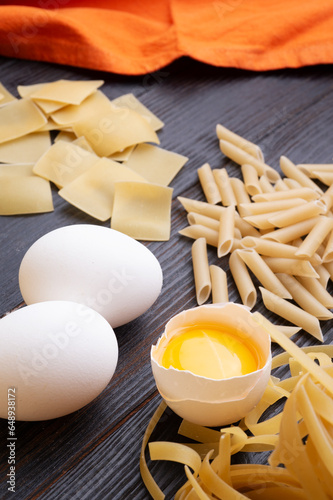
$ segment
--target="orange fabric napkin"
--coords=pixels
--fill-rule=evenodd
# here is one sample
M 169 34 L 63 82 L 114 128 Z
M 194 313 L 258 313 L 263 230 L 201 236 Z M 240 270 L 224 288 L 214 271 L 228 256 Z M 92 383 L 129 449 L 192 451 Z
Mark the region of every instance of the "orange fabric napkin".
M 181 56 L 187 56 L 217 66 L 234 67 L 257 71 L 333 62 L 333 2 L 329 0 L 309 0 L 305 2 L 298 0 L 179 0 L 127 0 L 19 0 L 0 5 L 0 54 L 11 57 L 51 62 L 131 75 L 148 73 L 161 68 Z

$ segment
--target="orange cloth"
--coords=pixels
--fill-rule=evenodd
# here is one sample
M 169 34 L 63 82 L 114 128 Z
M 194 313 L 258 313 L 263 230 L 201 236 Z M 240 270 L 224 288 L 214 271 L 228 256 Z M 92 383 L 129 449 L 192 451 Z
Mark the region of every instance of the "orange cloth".
M 43 0 L 17 1 L 0 4 L 0 54 L 11 57 L 51 62 L 131 75 L 148 73 L 161 68 L 181 56 L 187 56 L 217 66 L 234 67 L 257 71 L 333 62 L 333 0 L 155 0 Z

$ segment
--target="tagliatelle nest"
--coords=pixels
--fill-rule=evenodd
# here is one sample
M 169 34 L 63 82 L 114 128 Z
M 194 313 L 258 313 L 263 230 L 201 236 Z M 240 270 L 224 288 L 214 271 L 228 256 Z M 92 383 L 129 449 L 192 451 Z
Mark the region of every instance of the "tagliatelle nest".
M 272 376 L 261 401 L 238 425 L 224 428 L 219 431 L 199 426 L 183 421 L 178 432 L 182 435 L 201 442 L 197 444 L 162 442 L 149 442 L 150 437 L 166 407 L 164 401 L 160 404 L 147 428 L 143 441 L 140 459 L 140 468 L 143 481 L 154 500 L 161 500 L 165 497 L 149 472 L 145 457 L 145 451 L 148 444 L 151 460 L 171 460 L 184 464 L 187 481 L 175 495 L 175 500 L 239 500 L 243 499 L 288 500 L 333 499 L 333 346 L 313 346 L 301 349 L 257 313 L 257 318 L 269 331 L 271 335 L 287 352 L 273 357 L 273 369 L 288 363 L 291 376 L 283 381 Z M 230 456 L 240 451 L 247 452 L 253 451 L 257 452 L 271 450 L 269 465 L 249 464 L 230 465 Z M 283 398 L 287 400 L 283 409 L 273 417 L 259 422 L 263 414 L 270 406 Z

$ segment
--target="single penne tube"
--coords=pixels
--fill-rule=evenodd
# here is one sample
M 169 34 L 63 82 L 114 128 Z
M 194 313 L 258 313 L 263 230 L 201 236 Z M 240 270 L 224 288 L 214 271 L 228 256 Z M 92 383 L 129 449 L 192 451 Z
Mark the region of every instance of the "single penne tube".
M 220 140 L 220 150 L 229 158 L 240 165 L 246 164 L 250 164 L 255 167 L 257 171 L 259 176 L 263 175 L 265 174 L 271 182 L 276 182 L 280 177 L 279 173 L 271 167 L 264 163 L 264 162 L 257 159 L 240 148 L 236 146 L 230 142 L 224 140 Z
M 234 237 L 235 223 L 235 210 L 234 206 L 230 206 L 225 208 L 224 207 L 224 211 L 220 218 L 219 225 L 218 243 L 217 250 L 217 254 L 219 258 L 229 253 L 232 247 Z
M 249 249 L 245 250 L 237 250 L 238 255 L 240 256 L 246 265 L 252 272 L 256 277 L 261 284 L 267 289 L 278 295 L 283 298 L 291 299 L 292 297 L 290 293 L 280 281 L 277 277 L 265 262 L 261 256 L 253 249 Z
M 310 177 L 312 177 L 313 172 L 317 171 L 322 172 L 332 172 L 333 174 L 333 164 L 296 164 L 297 168 L 301 170 L 303 172 Z
M 187 215 L 187 219 L 190 225 L 201 225 L 217 231 L 219 230 L 219 221 L 213 218 L 209 217 L 206 216 L 199 213 L 191 212 L 190 211 Z
M 293 189 L 301 188 L 302 186 L 299 182 L 294 179 L 287 177 L 283 179 L 285 184 L 290 190 Z
M 231 255 L 229 259 L 229 263 L 230 271 L 233 277 L 236 286 L 240 296 L 242 303 L 252 309 L 256 303 L 257 295 L 256 289 L 253 283 L 245 264 L 241 258 L 235 250 Z
M 286 176 L 295 180 L 303 187 L 308 187 L 313 189 L 321 194 L 323 193 L 319 186 L 314 182 L 292 162 L 285 156 L 280 156 L 280 167 L 282 171 Z
M 333 172 L 326 172 L 318 171 L 314 171 L 313 173 L 313 177 L 317 179 L 327 186 L 331 186 L 333 183 Z
M 323 261 L 324 263 L 331 262 L 333 259 L 333 231 L 331 231 L 331 232 L 326 243 L 325 248 L 323 255 Z
M 325 206 L 328 212 L 333 205 L 333 185 L 331 185 L 320 198 L 320 200 Z
M 307 203 L 307 201 L 301 198 L 292 198 L 290 199 L 286 199 L 271 201 L 262 202 L 258 203 L 241 203 L 239 207 L 244 215 L 249 216 L 251 215 L 264 214 L 280 211 L 299 206 L 303 205 Z
M 221 215 L 223 211 L 223 207 L 205 202 L 188 198 L 182 197 L 178 197 L 178 199 L 183 206 L 187 212 L 195 212 L 219 220 Z
M 330 278 L 333 282 L 333 261 L 325 263 L 323 265 L 327 270 L 329 272 Z
M 322 286 L 326 289 L 328 285 L 328 283 L 330 279 L 330 273 L 328 269 L 326 268 L 324 264 L 320 264 L 322 265 L 319 265 L 314 268 L 318 275 L 318 279 Z M 312 276 L 307 276 L 310 277 Z
M 297 249 L 295 246 L 273 241 L 267 240 L 263 238 L 259 238 L 248 236 L 242 239 L 242 248 L 254 248 L 259 254 L 271 257 L 292 258 L 298 258 L 295 256 Z M 317 265 L 321 264 L 321 258 L 316 254 L 310 259 L 306 259 L 313 265 Z
M 323 337 L 319 321 L 316 317 L 305 311 L 299 307 L 276 295 L 262 287 L 259 287 L 265 307 L 270 311 L 308 332 L 321 342 L 323 342 Z
M 224 140 L 229 142 L 235 145 L 243 150 L 247 153 L 258 159 L 263 162 L 264 160 L 264 156 L 260 147 L 256 144 L 231 131 L 221 124 L 217 124 L 216 129 L 216 133 L 219 140 Z
M 234 240 L 235 238 L 240 240 L 242 239 L 242 235 L 240 230 L 236 227 L 234 229 Z
M 250 203 L 251 201 L 244 184 L 241 180 L 235 177 L 231 177 L 230 180 L 231 185 L 234 195 L 236 199 L 237 206 L 238 206 L 242 203 Z
M 315 268 L 311 265 L 309 261 L 300 259 L 292 258 L 270 257 L 264 256 L 263 259 L 265 262 L 274 273 L 283 273 L 292 275 L 319 278 L 319 274 L 315 271 L 319 266 Z
M 259 182 L 262 193 L 265 193 L 274 192 L 274 187 L 269 180 L 265 174 L 259 177 Z
M 287 209 L 281 212 L 271 216 L 269 216 L 269 222 L 277 227 L 285 227 L 296 223 L 309 218 L 314 217 L 318 215 L 324 214 L 326 211 L 325 205 L 318 200 L 308 202 L 304 205 L 297 206 L 293 208 Z
M 288 191 L 289 189 L 289 188 L 285 182 L 284 183 L 284 179 L 280 179 L 275 183 L 274 188 L 276 192 L 284 191 Z
M 327 308 L 329 309 L 333 308 L 333 298 L 330 294 L 322 285 L 318 279 L 312 278 L 302 277 L 298 276 L 297 278 L 300 283 L 320 302 Z
M 242 240 L 235 237 L 233 240 L 233 242 L 230 252 L 231 253 L 241 248 L 241 242 Z
M 220 193 L 222 205 L 225 206 L 236 205 L 237 201 L 235 197 L 227 171 L 224 167 L 220 169 L 214 169 L 212 170 L 215 182 Z
M 237 217 L 237 213 L 236 211 L 235 218 L 235 227 L 239 229 L 241 233 L 242 237 L 248 236 L 252 236 L 259 237 L 261 236 L 260 232 L 242 218 L 241 217 Z
M 271 192 L 267 192 L 256 195 L 252 197 L 252 201 L 256 202 L 263 202 L 283 200 L 293 198 L 301 198 L 307 201 L 310 201 L 321 198 L 320 197 L 319 193 L 310 188 L 303 187 L 299 188 L 283 191 Z
M 317 250 L 328 234 L 332 231 L 333 227 L 333 219 L 323 216 L 319 216 L 319 219 L 315 225 L 308 234 L 305 238 L 302 243 L 298 248 L 296 255 L 304 258 L 311 257 Z
M 208 299 L 210 295 L 211 291 L 211 283 L 208 260 L 207 250 L 207 246 L 205 238 L 198 238 L 192 245 L 192 259 L 194 278 L 195 283 L 196 297 L 198 305 L 205 303 Z
M 218 231 L 215 231 L 212 229 L 198 224 L 194 225 L 188 226 L 179 231 L 179 234 L 193 239 L 197 239 L 201 237 L 205 237 L 207 244 L 217 248 L 218 243 Z
M 305 220 L 299 222 L 279 229 L 277 229 L 262 236 L 262 238 L 275 241 L 282 243 L 288 243 L 292 241 L 296 238 L 303 236 L 309 233 L 319 219 L 319 216 L 318 216 Z
M 210 273 L 212 292 L 212 303 L 224 303 L 229 301 L 228 293 L 227 276 L 225 271 L 221 267 L 214 265 L 210 265 L 209 269 Z
M 206 162 L 204 165 L 197 169 L 197 171 L 200 183 L 205 196 L 208 203 L 215 204 L 219 203 L 221 200 L 221 196 L 215 181 L 210 165 Z
M 261 188 L 259 183 L 259 179 L 257 170 L 251 165 L 247 164 L 243 164 L 242 166 L 241 164 L 241 170 L 245 187 L 247 191 L 250 196 L 261 193 Z
M 260 230 L 273 230 L 276 226 L 272 223 L 271 223 L 269 219 L 282 212 L 278 211 L 279 212 L 273 212 L 254 215 L 249 215 L 251 216 L 244 215 L 244 220 Z M 238 212 L 242 213 L 242 211 L 240 207 Z
M 327 320 L 333 318 L 333 314 L 316 299 L 297 279 L 290 275 L 282 273 L 277 273 L 277 276 L 282 283 L 289 292 L 296 303 L 304 310 L 321 320 Z

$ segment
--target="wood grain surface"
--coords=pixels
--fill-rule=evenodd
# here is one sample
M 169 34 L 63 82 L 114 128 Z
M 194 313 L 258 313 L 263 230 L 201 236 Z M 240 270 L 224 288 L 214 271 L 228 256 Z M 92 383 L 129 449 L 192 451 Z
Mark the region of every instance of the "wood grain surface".
M 261 73 L 255 73 L 232 69 L 210 67 L 184 58 L 156 73 L 138 77 L 128 77 L 49 64 L 0 58 L 1 82 L 17 96 L 16 86 L 64 79 L 104 79 L 105 83 L 102 89 L 110 99 L 131 91 L 166 124 L 160 135 L 161 147 L 189 156 L 189 161 L 173 181 L 172 228 L 170 241 L 145 243 L 159 260 L 165 276 L 162 293 L 154 305 L 142 316 L 129 324 L 116 329 L 119 346 L 119 361 L 115 375 L 103 393 L 89 405 L 68 416 L 49 421 L 16 423 L 17 440 L 16 493 L 7 492 L 8 476 L 7 421 L 0 420 L 0 498 L 63 500 L 150 499 L 140 477 L 139 456 L 142 437 L 149 420 L 160 402 L 150 367 L 150 348 L 160 335 L 166 322 L 175 314 L 196 304 L 190 254 L 191 242 L 177 232 L 187 225 L 186 215 L 176 196 L 182 196 L 205 200 L 197 177 L 197 168 L 207 161 L 214 168 L 226 167 L 230 175 L 241 177 L 239 168 L 220 153 L 215 133 L 215 125 L 219 122 L 261 146 L 268 164 L 278 169 L 279 156 L 284 154 L 297 163 L 331 163 L 333 155 L 332 126 L 333 93 L 332 70 L 326 66 Z M 87 223 L 104 225 L 66 203 L 53 189 L 55 211 L 51 214 L 0 217 L 0 316 L 23 303 L 17 282 L 20 262 L 30 245 L 42 235 L 56 228 L 70 224 Z M 170 499 L 184 480 L 183 466 L 171 463 L 154 463 L 149 466 L 161 487 Z M 168 409 L 152 438 L 178 440 L 177 428 L 181 420 Z M 241 302 L 228 270 L 228 257 L 218 259 L 214 250 L 209 248 L 209 263 L 221 265 L 228 273 L 230 300 Z M 233 461 L 265 462 L 267 454 L 238 454 Z M 311 345 L 317 342 L 303 331 L 294 338 L 299 345 Z M 331 321 L 322 324 L 325 342 L 332 343 Z M 259 300 L 255 308 L 277 323 L 281 321 L 265 310 Z

